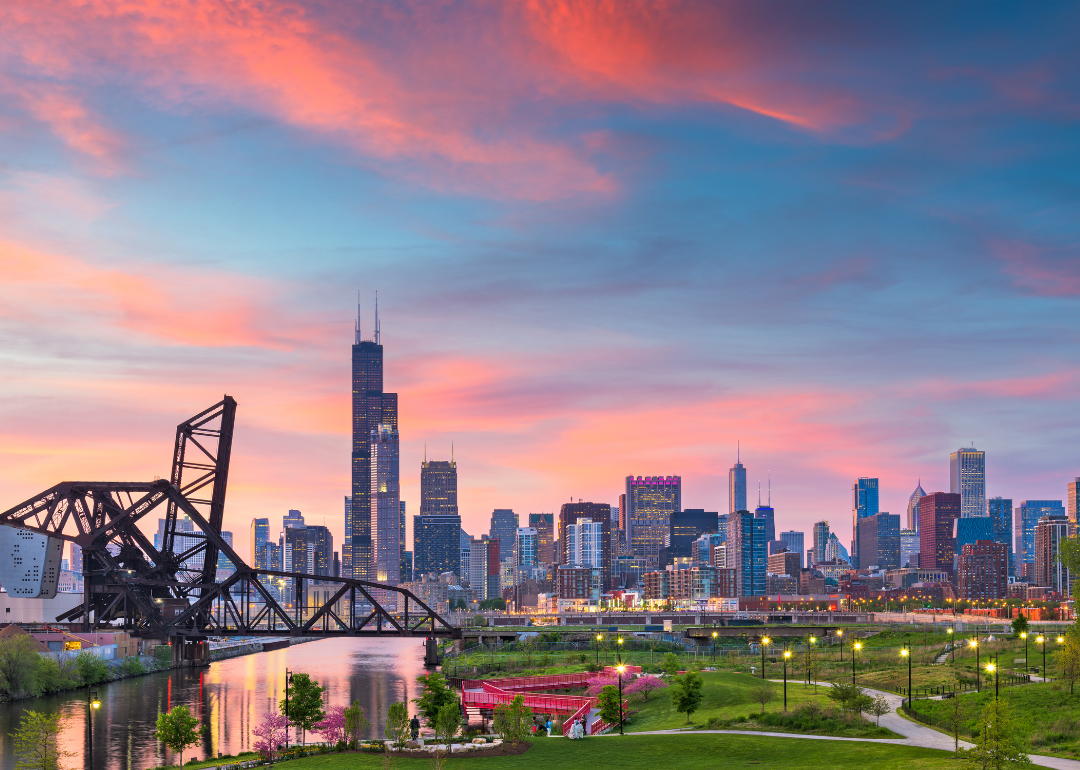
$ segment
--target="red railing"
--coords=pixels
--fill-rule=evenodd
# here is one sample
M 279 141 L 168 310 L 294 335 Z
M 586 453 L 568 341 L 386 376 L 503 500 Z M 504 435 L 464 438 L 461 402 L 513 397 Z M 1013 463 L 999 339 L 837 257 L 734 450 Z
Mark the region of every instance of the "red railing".
M 578 696 L 551 695 L 516 692 L 509 692 L 484 681 L 480 690 L 463 690 L 462 695 L 462 706 L 470 706 L 488 708 L 511 703 L 517 696 L 523 697 L 524 704 L 537 713 L 553 713 L 564 714 L 575 713 L 584 707 L 591 708 L 597 699 Z
M 549 689 L 559 689 L 577 687 L 586 687 L 590 678 L 597 675 L 587 672 L 566 674 L 526 677 L 516 677 L 491 680 L 462 680 L 461 685 L 463 690 L 474 689 L 480 689 L 484 683 L 489 683 L 508 691 L 527 691 Z

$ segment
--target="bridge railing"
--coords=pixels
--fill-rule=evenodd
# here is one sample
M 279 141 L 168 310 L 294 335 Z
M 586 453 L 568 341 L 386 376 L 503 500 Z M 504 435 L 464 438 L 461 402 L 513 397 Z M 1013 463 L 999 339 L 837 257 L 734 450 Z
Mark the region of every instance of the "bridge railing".
M 585 672 L 565 674 L 523 677 L 513 677 L 490 680 L 462 680 L 461 685 L 463 689 L 479 689 L 486 684 L 494 685 L 504 690 L 511 691 L 526 691 L 538 689 L 549 689 L 579 687 L 586 687 L 590 678 L 595 677 L 594 673 Z

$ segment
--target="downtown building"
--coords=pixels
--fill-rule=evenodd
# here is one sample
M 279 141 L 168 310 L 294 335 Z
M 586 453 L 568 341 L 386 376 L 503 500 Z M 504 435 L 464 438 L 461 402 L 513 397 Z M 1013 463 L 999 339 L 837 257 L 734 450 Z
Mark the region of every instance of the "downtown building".
M 1036 585 L 1045 587 L 1062 596 L 1071 596 L 1071 583 L 1070 570 L 1059 561 L 1060 540 L 1076 536 L 1076 525 L 1068 519 L 1066 515 L 1052 515 L 1041 518 L 1035 528 L 1035 581 Z
M 1013 521 L 1015 536 L 1015 572 L 1017 578 L 1023 577 L 1029 581 L 1035 581 L 1035 530 L 1038 523 L 1043 517 L 1066 517 L 1066 512 L 1060 500 L 1024 500 L 1015 508 Z
M 725 568 L 734 568 L 735 585 L 738 596 L 743 597 L 767 595 L 767 559 L 766 520 L 756 517 L 750 511 L 739 511 L 728 516 Z
M 602 587 L 606 588 L 612 584 L 613 543 L 611 521 L 611 505 L 603 503 L 580 502 L 563 504 L 560 510 L 558 524 L 559 564 L 569 566 L 586 566 L 581 563 L 584 554 L 598 554 L 600 559 L 598 564 L 592 563 L 593 555 L 589 556 L 588 568 L 596 568 L 600 570 Z M 586 531 L 581 528 L 584 524 L 591 525 Z M 599 542 L 593 536 L 599 532 Z
M 650 569 L 659 569 L 664 550 L 667 545 L 670 533 L 672 515 L 681 509 L 681 478 L 677 476 L 626 476 L 625 508 L 626 534 L 630 552 L 633 556 L 644 559 Z
M 500 545 L 500 552 L 504 560 L 512 557 L 515 547 L 517 532 L 520 525 L 518 516 L 512 509 L 494 509 L 490 519 L 489 537 L 494 540 L 498 540 Z
M 954 561 L 955 553 L 954 526 L 953 522 L 960 517 L 961 497 L 956 493 L 937 492 L 923 496 L 919 502 L 919 525 L 920 551 L 919 568 L 943 571 L 951 576 L 955 575 Z
M 458 511 L 457 472 L 455 460 L 439 461 L 429 460 L 425 458 L 421 466 L 421 499 L 420 512 L 413 517 L 413 573 L 414 581 L 429 573 L 440 574 L 451 572 L 466 582 L 469 576 L 462 575 L 462 540 L 461 519 Z
M 875 566 L 882 570 L 896 569 L 902 566 L 901 561 L 900 532 L 900 516 L 885 512 L 859 519 L 857 533 L 857 545 L 861 561 L 860 568 L 866 569 Z
M 857 568 L 865 568 L 869 563 L 864 564 L 859 553 L 858 534 L 858 526 L 861 519 L 879 514 L 879 486 L 877 478 L 859 477 L 852 488 L 852 552 L 850 556 L 851 566 Z
M 737 462 L 729 471 L 729 504 L 728 513 L 731 514 L 748 509 L 747 502 L 747 492 L 746 469 L 741 463 L 741 457 L 737 454 Z
M 811 567 L 815 564 L 826 561 L 827 557 L 827 548 L 830 538 L 830 528 L 827 521 L 819 521 L 814 524 L 812 530 L 812 549 L 808 553 L 808 562 L 807 567 Z
M 985 453 L 973 448 L 962 448 L 950 454 L 950 492 L 961 495 L 961 518 L 981 517 L 987 515 L 985 488 Z
M 530 513 L 528 519 L 528 526 L 536 530 L 538 539 L 537 552 L 538 563 L 546 565 L 557 564 L 555 549 L 555 513 Z
M 789 551 L 799 554 L 799 567 L 802 568 L 805 556 L 804 533 L 797 531 L 787 531 L 780 534 L 780 540 L 784 543 L 784 547 Z
M 1008 550 L 1005 544 L 986 539 L 964 544 L 961 549 L 958 560 L 958 584 L 959 598 L 980 601 L 998 600 L 1008 598 L 1007 590 L 1008 578 Z
M 919 516 L 919 502 L 926 494 L 921 485 L 921 478 L 917 484 L 916 488 L 910 496 L 907 507 L 907 529 L 918 534 Z
M 1013 508 L 1013 500 L 998 496 L 987 500 L 988 515 L 991 521 L 993 535 L 992 539 L 996 542 L 1006 543 L 1008 552 L 1008 567 L 1010 576 L 1015 575 L 1015 563 L 1013 547 L 1013 528 L 1012 524 Z

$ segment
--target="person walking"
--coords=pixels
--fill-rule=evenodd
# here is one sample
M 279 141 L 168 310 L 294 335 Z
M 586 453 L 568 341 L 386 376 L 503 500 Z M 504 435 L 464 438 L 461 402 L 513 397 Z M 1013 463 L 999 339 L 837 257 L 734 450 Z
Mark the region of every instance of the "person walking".
M 414 741 L 418 739 L 420 730 L 421 724 L 418 718 L 418 715 L 414 715 L 410 722 L 411 737 Z

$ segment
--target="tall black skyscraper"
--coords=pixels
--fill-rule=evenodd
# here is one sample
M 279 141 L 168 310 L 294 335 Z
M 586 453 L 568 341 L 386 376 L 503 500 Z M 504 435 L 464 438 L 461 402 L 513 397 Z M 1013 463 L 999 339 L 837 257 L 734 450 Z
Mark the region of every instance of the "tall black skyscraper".
M 376 304 L 374 335 L 372 340 L 362 340 L 358 313 L 352 355 L 352 425 L 351 496 L 346 515 L 345 538 L 342 547 L 342 571 L 346 577 L 375 580 L 372 561 L 371 502 L 372 479 L 371 458 L 371 434 L 383 424 L 397 430 L 397 394 L 383 392 L 383 352 Z

